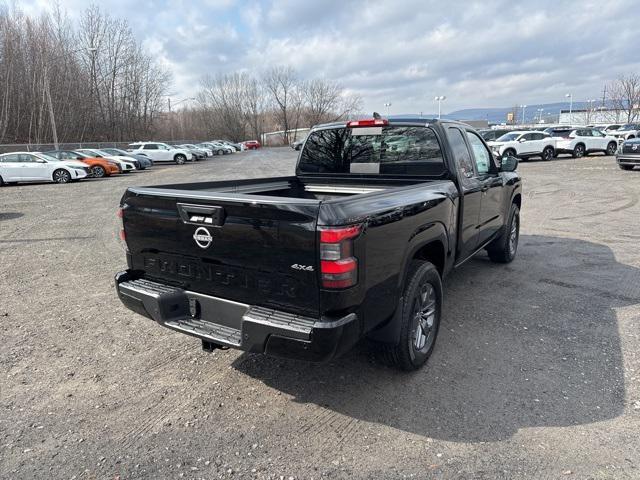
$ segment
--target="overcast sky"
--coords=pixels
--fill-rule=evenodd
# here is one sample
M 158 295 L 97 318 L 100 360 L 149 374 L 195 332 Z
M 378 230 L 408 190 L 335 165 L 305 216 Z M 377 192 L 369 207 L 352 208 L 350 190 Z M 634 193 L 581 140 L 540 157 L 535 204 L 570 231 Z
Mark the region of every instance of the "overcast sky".
M 270 1 L 198 0 L 187 1 L 125 0 L 102 0 L 101 7 L 114 16 L 126 17 L 145 48 L 174 73 L 174 101 L 193 95 L 203 74 L 241 70 L 258 73 L 270 65 L 289 64 L 304 78 L 322 77 L 338 81 L 347 89 L 363 96 L 365 111 L 384 110 L 383 103 L 392 102 L 391 113 L 434 112 L 434 95 L 446 95 L 443 112 L 474 107 L 508 107 L 518 103 L 528 104 L 564 101 L 565 93 L 572 92 L 576 101 L 601 98 L 604 83 L 623 73 L 640 72 L 640 4 L 635 0 L 561 1 L 417 1 L 277 0 Z M 30 15 L 51 7 L 49 0 L 21 0 L 17 3 Z M 59 0 L 72 18 L 86 6 L 85 0 Z

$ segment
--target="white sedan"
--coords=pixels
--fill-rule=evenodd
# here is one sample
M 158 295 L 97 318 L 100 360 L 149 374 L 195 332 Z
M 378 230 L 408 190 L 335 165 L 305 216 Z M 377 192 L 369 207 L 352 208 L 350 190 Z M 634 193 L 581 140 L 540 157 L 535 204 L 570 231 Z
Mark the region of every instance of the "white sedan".
M 136 170 L 136 161 L 131 157 L 124 156 L 118 155 L 111 155 L 106 152 L 96 149 L 90 149 L 85 148 L 81 149 L 77 149 L 76 151 L 98 158 L 105 158 L 115 163 L 119 166 L 121 173 L 127 173 Z
M 14 152 L 0 155 L 0 186 L 6 183 L 29 182 L 43 182 L 68 183 L 74 180 L 83 179 L 90 175 L 90 168 L 85 164 L 79 161 L 73 160 L 62 160 L 37 152 Z

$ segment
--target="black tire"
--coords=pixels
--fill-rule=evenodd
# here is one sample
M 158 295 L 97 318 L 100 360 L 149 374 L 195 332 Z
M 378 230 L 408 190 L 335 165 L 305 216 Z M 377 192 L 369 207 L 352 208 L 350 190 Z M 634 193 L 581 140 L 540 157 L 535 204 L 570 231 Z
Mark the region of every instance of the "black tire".
M 577 144 L 574 148 L 573 152 L 572 153 L 573 158 L 580 158 L 584 156 L 585 154 L 585 146 L 582 144 Z
M 519 209 L 516 204 L 512 204 L 509 214 L 509 220 L 502 228 L 502 232 L 499 237 L 489 244 L 486 249 L 491 260 L 498 263 L 510 263 L 516 256 L 518 247 L 520 222 L 519 215 Z
M 617 149 L 617 143 L 615 142 L 610 142 L 608 145 L 606 150 L 605 151 L 605 155 L 612 156 L 614 155 Z
M 101 178 L 105 177 L 106 173 L 105 169 L 101 166 L 100 165 L 96 165 L 91 168 L 92 176 L 95 178 Z
M 553 159 L 555 155 L 554 147 L 548 146 L 543 149 L 541 156 L 543 160 L 548 161 Z
M 4 186 L 5 183 L 4 182 L 2 176 L 0 176 L 0 187 Z
M 632 165 L 623 165 L 619 164 L 619 168 L 625 170 L 632 170 L 634 166 Z
M 216 150 L 216 155 L 223 155 L 224 153 L 225 152 L 221 149 L 217 149 L 219 150 Z
M 177 165 L 181 165 L 185 164 L 186 160 L 186 156 L 183 154 L 177 154 L 174 156 L 174 160 Z
M 65 183 L 69 183 L 71 180 L 71 174 L 67 171 L 63 169 L 58 169 L 53 172 L 52 177 L 53 182 L 61 184 Z
M 510 156 L 517 157 L 517 154 L 515 150 L 511 148 L 509 148 L 503 152 L 503 156 Z
M 635 138 L 635 135 L 629 135 L 626 139 L 626 140 L 630 140 Z
M 441 278 L 435 266 L 429 262 L 413 260 L 410 265 L 403 295 L 400 338 L 399 345 L 379 344 L 379 351 L 381 358 L 387 365 L 394 366 L 406 371 L 416 370 L 425 364 L 433 351 L 438 333 L 441 317 L 443 297 Z

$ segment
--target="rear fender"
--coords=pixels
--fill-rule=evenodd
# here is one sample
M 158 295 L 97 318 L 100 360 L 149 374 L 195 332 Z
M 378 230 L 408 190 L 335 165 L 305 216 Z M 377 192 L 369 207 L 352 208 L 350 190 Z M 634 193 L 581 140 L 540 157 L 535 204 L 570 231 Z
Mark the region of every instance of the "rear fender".
M 389 320 L 368 334 L 368 338 L 374 341 L 393 344 L 399 343 L 402 320 L 402 310 L 403 298 L 402 294 L 407 280 L 407 276 L 410 264 L 413 259 L 420 256 L 419 252 L 428 246 L 439 243 L 442 247 L 443 258 L 439 259 L 429 259 L 436 267 L 442 277 L 448 268 L 448 261 L 451 251 L 448 232 L 444 225 L 438 222 L 436 222 L 423 226 L 419 232 L 415 232 L 405 254 L 398 286 L 398 298 L 396 308 L 394 313 Z

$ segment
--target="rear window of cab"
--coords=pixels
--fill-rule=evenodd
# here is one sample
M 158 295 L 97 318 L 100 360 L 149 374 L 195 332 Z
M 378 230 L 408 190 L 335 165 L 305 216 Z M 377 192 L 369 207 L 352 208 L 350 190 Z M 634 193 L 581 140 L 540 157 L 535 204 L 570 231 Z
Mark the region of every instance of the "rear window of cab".
M 446 172 L 442 151 L 434 131 L 430 127 L 414 126 L 384 126 L 367 128 L 349 128 L 343 127 L 318 130 L 309 134 L 300 157 L 299 167 L 300 173 L 319 173 L 401 175 L 415 175 L 440 176 Z

